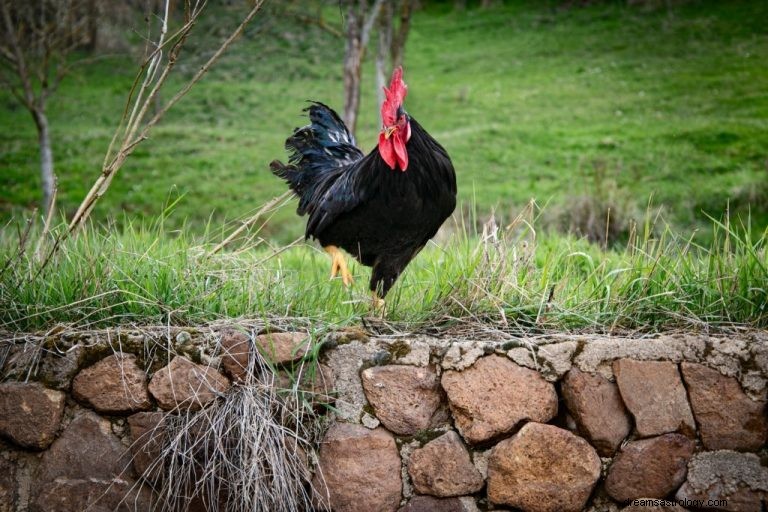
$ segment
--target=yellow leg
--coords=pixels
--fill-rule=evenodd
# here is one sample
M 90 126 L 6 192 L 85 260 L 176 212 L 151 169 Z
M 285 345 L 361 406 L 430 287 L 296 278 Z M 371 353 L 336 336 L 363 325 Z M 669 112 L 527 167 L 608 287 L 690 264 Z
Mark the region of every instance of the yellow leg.
M 383 317 L 385 308 L 385 300 L 379 297 L 377 292 L 373 290 L 372 295 L 372 309 L 374 313 L 382 317 Z
M 332 258 L 331 271 L 331 279 L 335 278 L 340 270 L 343 284 L 347 287 L 354 283 L 354 279 L 348 269 L 344 255 L 336 246 L 329 245 L 323 248 Z

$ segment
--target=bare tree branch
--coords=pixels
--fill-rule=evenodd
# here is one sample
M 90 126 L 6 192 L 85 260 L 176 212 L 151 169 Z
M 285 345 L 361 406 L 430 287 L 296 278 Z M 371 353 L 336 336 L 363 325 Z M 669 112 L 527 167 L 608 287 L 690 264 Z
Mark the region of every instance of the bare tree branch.
M 70 69 L 68 59 L 71 52 L 82 45 L 84 0 L 28 0 L 22 1 L 0 0 L 0 14 L 2 21 L 0 36 L 0 56 L 4 65 L 0 68 L 0 81 L 8 85 L 11 93 L 30 113 L 37 128 L 40 153 L 40 173 L 43 192 L 42 205 L 45 211 L 56 203 L 51 200 L 54 193 L 55 174 L 51 136 L 46 110 L 48 100 L 55 91 Z
M 286 15 L 290 16 L 304 23 L 312 24 L 322 29 L 335 37 L 341 38 L 345 36 L 340 29 L 329 24 L 326 21 L 322 16 L 313 17 L 300 12 L 286 11 Z
M 165 44 L 161 37 L 154 52 L 149 56 L 150 62 L 146 67 L 142 67 L 139 73 L 146 73 L 133 107 L 128 109 L 131 113 L 125 123 L 120 124 L 107 153 L 101 174 L 82 202 L 69 224 L 68 232 L 73 233 L 84 224 L 99 199 L 105 194 L 113 179 L 127 158 L 140 143 L 147 138 L 151 130 L 167 112 L 171 108 L 205 75 L 210 68 L 242 33 L 248 23 L 252 20 L 263 4 L 265 0 L 257 0 L 252 8 L 240 24 L 190 80 L 148 121 L 143 121 L 151 104 L 173 68 L 179 53 L 196 21 L 202 13 L 205 6 L 205 0 L 199 0 L 190 6 L 186 23 L 174 36 L 176 40 L 168 53 L 168 57 L 162 70 L 157 76 L 161 60 L 157 60 L 153 64 L 152 59 L 162 58 L 162 49 Z M 168 8 L 168 0 L 164 11 L 162 35 L 167 30 Z M 112 151 L 119 139 L 119 148 L 113 155 Z M 149 92 L 145 98 L 143 93 L 151 87 Z M 122 137 L 118 136 L 122 128 Z
M 2 10 L 3 21 L 7 37 L 7 41 L 10 46 L 10 50 L 15 58 L 15 67 L 22 85 L 26 101 L 26 105 L 31 106 L 35 104 L 34 95 L 25 58 L 16 31 L 14 30 L 9 7 L 9 0 L 2 0 L 0 7 Z
M 252 225 L 267 212 L 273 209 L 281 203 L 292 196 L 293 192 L 289 191 L 285 192 L 281 195 L 274 198 L 265 204 L 253 215 L 245 221 L 242 224 L 239 228 L 234 231 L 224 240 L 207 253 L 207 258 L 215 254 L 225 247 L 244 231 L 248 229 Z

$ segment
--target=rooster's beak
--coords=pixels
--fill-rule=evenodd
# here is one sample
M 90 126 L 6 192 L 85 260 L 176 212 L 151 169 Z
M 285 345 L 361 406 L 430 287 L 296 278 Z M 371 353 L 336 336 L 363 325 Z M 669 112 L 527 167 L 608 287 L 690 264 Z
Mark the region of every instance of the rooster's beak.
M 383 134 L 384 132 L 385 139 L 389 139 L 394 131 L 397 129 L 397 125 L 392 125 L 394 126 L 384 127 Z

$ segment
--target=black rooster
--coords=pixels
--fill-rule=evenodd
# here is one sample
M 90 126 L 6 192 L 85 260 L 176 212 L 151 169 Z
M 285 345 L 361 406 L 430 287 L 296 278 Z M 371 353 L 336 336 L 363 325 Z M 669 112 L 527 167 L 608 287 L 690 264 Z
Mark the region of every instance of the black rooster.
M 347 287 L 353 280 L 339 247 L 351 254 L 364 265 L 373 267 L 370 283 L 374 309 L 383 308 L 383 299 L 403 270 L 454 211 L 456 200 L 456 182 L 454 169 L 446 150 L 426 132 L 417 121 L 405 112 L 402 105 L 408 89 L 402 79 L 402 69 L 398 68 L 394 72 L 381 109 L 383 125 L 377 146 L 367 156 L 356 147 L 354 139 L 338 115 L 324 104 L 315 101 L 308 109 L 311 124 L 295 130 L 285 143 L 290 154 L 288 166 L 274 160 L 270 166 L 273 173 L 284 179 L 299 198 L 298 215 L 309 214 L 305 236 L 316 238 L 332 258 L 331 278 L 341 272 L 343 282 Z

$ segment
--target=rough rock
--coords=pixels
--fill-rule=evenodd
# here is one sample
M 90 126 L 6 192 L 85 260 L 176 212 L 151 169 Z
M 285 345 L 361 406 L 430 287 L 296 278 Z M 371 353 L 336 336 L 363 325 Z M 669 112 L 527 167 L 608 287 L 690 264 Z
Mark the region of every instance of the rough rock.
M 16 510 L 15 502 L 17 497 L 16 478 L 16 463 L 4 457 L 3 454 L 0 454 L 0 512 L 12 512 Z
M 171 410 L 177 408 L 195 410 L 199 409 L 229 388 L 229 381 L 221 374 L 213 368 L 207 366 L 195 364 L 183 356 L 176 356 L 169 365 L 156 372 L 149 384 L 149 390 L 163 410 Z
M 56 478 L 87 479 L 91 477 L 108 479 L 126 475 L 126 468 L 130 468 L 130 458 L 126 448 L 112 432 L 110 422 L 89 411 L 83 411 L 80 415 L 76 416 L 61 435 L 43 455 L 38 472 L 38 482 L 53 482 Z M 133 474 L 129 470 L 128 475 Z
M 481 489 L 484 484 L 483 477 L 473 464 L 468 451 L 455 431 L 450 431 L 429 442 L 422 448 L 413 451 L 410 459 L 408 469 L 414 488 L 417 493 L 441 497 L 449 497 L 473 494 Z
M 388 430 L 400 435 L 412 435 L 431 426 L 431 421 L 441 402 L 438 377 L 433 369 L 400 365 L 388 365 L 365 369 L 361 375 L 362 384 L 367 399 L 374 409 L 376 416 Z
M 654 338 L 622 338 L 616 337 L 596 338 L 588 336 L 576 338 L 582 345 L 582 350 L 574 359 L 573 364 L 584 372 L 593 373 L 599 373 L 609 379 L 613 377 L 612 363 L 617 359 L 628 358 L 640 361 L 668 361 L 675 362 L 700 360 L 706 351 L 708 343 L 700 336 L 682 336 L 660 335 Z
M 464 512 L 480 512 L 478 507 L 477 502 L 473 496 L 463 496 L 465 497 L 458 498 L 464 508 Z M 505 512 L 500 509 L 495 509 L 499 512 Z
M 273 364 L 284 364 L 292 362 L 302 358 L 307 352 L 311 341 L 307 334 L 302 332 L 285 332 L 281 333 L 274 333 L 259 335 L 254 338 L 255 345 L 259 347 L 263 355 L 269 359 Z
M 467 441 L 474 444 L 489 440 L 499 435 L 509 432 L 523 420 L 547 422 L 557 414 L 558 399 L 553 385 L 545 380 L 539 373 L 519 366 L 505 357 L 493 355 L 477 359 L 474 365 L 463 371 L 446 371 L 442 377 L 442 385 L 447 394 L 451 410 L 458 430 Z
M 753 370 L 747 370 L 741 374 L 741 384 L 746 394 L 752 399 L 758 401 L 765 400 L 766 395 L 766 391 L 768 391 L 768 387 L 766 385 L 766 380 L 759 371 Z
M 761 465 L 759 457 L 754 454 L 748 454 L 725 450 L 720 451 L 702 452 L 694 455 L 689 464 L 686 481 L 676 494 L 675 499 L 682 500 L 724 500 L 722 507 L 712 506 L 712 510 L 726 510 L 736 512 L 756 512 L 761 510 L 761 500 L 768 500 L 768 467 Z
M 129 417 L 128 421 L 132 443 L 131 448 L 133 466 L 137 474 L 146 478 L 151 481 L 157 480 L 161 475 L 162 469 L 158 466 L 153 463 L 158 460 L 162 452 L 163 446 L 163 438 L 162 423 L 167 414 L 163 412 L 139 412 Z
M 634 417 L 637 431 L 642 438 L 673 432 L 679 432 L 691 436 L 695 435 L 696 427 L 683 384 L 676 364 L 665 361 L 636 361 L 628 359 L 621 359 L 613 363 L 613 368 L 622 398 L 627 408 Z
M 680 434 L 666 434 L 658 437 L 630 442 L 623 447 L 610 466 L 605 483 L 605 490 L 615 501 L 624 502 L 640 498 L 663 498 L 680 486 L 686 478 L 687 466 L 695 448 L 695 442 Z
M 572 368 L 572 357 L 578 346 L 577 342 L 573 341 L 566 341 L 539 345 L 534 352 L 533 347 L 516 347 L 511 349 L 506 353 L 508 357 L 520 365 L 532 369 L 539 371 L 548 381 L 556 381 Z
M 236 382 L 241 382 L 245 381 L 248 374 L 251 342 L 251 337 L 246 333 L 238 330 L 230 329 L 220 332 L 221 363 L 222 367 L 232 380 Z
M 485 355 L 485 350 L 476 343 L 460 343 L 452 343 L 444 355 L 442 359 L 441 365 L 443 369 L 448 370 L 462 371 L 471 366 L 481 357 Z
M 370 429 L 374 429 L 380 426 L 381 422 L 374 416 L 366 412 L 364 412 L 362 417 L 360 421 L 363 426 Z
M 126 448 L 112 432 L 110 422 L 86 410 L 74 419 L 62 434 L 43 455 L 35 480 L 36 486 L 33 490 L 34 499 L 30 507 L 30 511 L 51 511 L 90 510 L 105 511 L 114 509 L 134 486 L 135 480 Z M 137 497 L 129 496 L 120 510 L 147 510 L 146 494 Z
M 493 504 L 505 504 L 531 512 L 577 512 L 582 510 L 600 476 L 601 461 L 594 449 L 583 439 L 566 430 L 554 426 L 537 423 L 526 423 L 514 437 L 503 440 L 494 447 L 489 457 L 488 474 L 488 497 Z
M 59 391 L 48 389 L 37 383 L 28 383 L 7 382 L 0 384 L 0 434 L 6 437 L 19 446 L 31 449 L 44 449 L 52 443 L 62 418 L 65 400 L 65 394 Z
M 598 486 L 592 495 L 587 506 L 584 508 L 583 512 L 620 512 L 620 506 L 609 497 L 605 492 L 602 486 Z
M 720 372 L 695 363 L 681 363 L 682 373 L 686 383 L 694 415 L 699 427 L 701 439 L 705 447 L 710 450 L 728 449 L 740 451 L 757 451 L 765 444 L 768 437 L 768 417 L 765 399 L 758 401 L 750 399 L 744 392 L 735 378 L 723 376 Z
M 30 505 L 29 512 L 68 512 L 77 511 L 100 512 L 144 512 L 152 509 L 152 498 L 151 491 L 143 487 L 136 486 L 134 481 L 117 478 L 111 479 L 93 478 L 86 479 L 71 479 L 54 481 L 45 486 Z
M 403 496 L 406 500 L 412 497 L 414 494 L 413 486 L 408 471 L 408 462 L 414 450 L 421 448 L 421 444 L 417 439 L 413 439 L 410 441 L 403 440 L 399 445 L 400 455 L 401 459 L 404 463 L 401 468 L 401 479 L 403 483 Z
M 737 376 L 741 373 L 742 367 L 742 362 L 749 359 L 750 340 L 736 336 L 723 338 L 717 337 L 707 338 L 708 348 L 705 358 L 700 361 L 718 369 L 723 374 L 729 376 Z
M 406 365 L 419 366 L 423 367 L 429 365 L 431 354 L 431 348 L 428 342 L 423 340 L 415 339 L 413 340 L 404 340 L 409 350 L 406 354 L 401 355 L 397 354 L 396 363 Z
M 76 399 L 89 405 L 99 412 L 106 413 L 123 413 L 140 410 L 145 410 L 151 408 L 151 403 L 147 388 L 147 377 L 144 371 L 137 365 L 135 356 L 128 354 L 120 355 L 114 354 L 79 372 L 73 381 L 72 386 L 73 395 Z
M 310 341 L 306 333 L 296 332 L 270 333 L 253 337 L 244 331 L 235 329 L 225 329 L 220 332 L 220 346 L 222 355 L 221 362 L 224 369 L 234 381 L 241 382 L 245 381 L 254 361 L 251 354 L 252 347 L 259 347 L 261 354 L 274 364 L 284 364 L 299 360 L 306 354 L 309 347 Z
M 601 456 L 610 457 L 631 431 L 631 422 L 627 411 L 621 398 L 617 385 L 598 375 L 589 375 L 573 367 L 566 375 L 562 384 L 562 394 L 568 409 L 576 423 L 578 430 L 597 450 Z
M 69 390 L 73 378 L 79 370 L 86 353 L 86 349 L 78 344 L 63 351 L 45 351 L 42 355 L 39 368 L 37 372 L 42 382 L 47 386 L 58 390 L 65 391 Z
M 331 508 L 336 512 L 354 512 L 362 510 L 379 511 L 397 511 L 401 497 L 401 461 L 393 436 L 382 428 L 371 430 L 361 426 L 347 423 L 334 423 L 322 440 L 319 455 L 319 468 L 313 480 L 313 486 L 317 493 L 318 506 L 326 509 Z
M 564 342 L 548 343 L 539 345 L 533 344 L 526 346 L 512 348 L 507 351 L 507 356 L 519 365 L 539 372 L 548 380 L 553 382 L 559 380 L 567 371 L 571 369 L 572 363 L 573 355 L 579 345 L 574 341 L 562 341 Z
M 756 368 L 761 372 L 764 377 L 768 378 L 768 336 L 764 331 L 762 340 L 752 340 L 749 344 L 750 353 Z
M 327 353 L 327 358 L 325 362 L 333 371 L 335 378 L 334 382 L 336 394 L 335 412 L 338 419 L 356 422 L 360 421 L 367 402 L 360 378 L 360 369 L 364 362 L 370 359 L 376 351 L 375 345 L 355 340 L 339 345 Z
M 398 512 L 465 512 L 465 508 L 460 500 L 456 498 L 437 498 L 430 496 L 414 496 L 409 502 L 398 510 Z
M 560 378 L 571 369 L 573 356 L 579 345 L 574 341 L 567 341 L 565 342 L 548 344 L 540 347 L 538 357 L 544 361 L 544 372 L 556 380 Z

